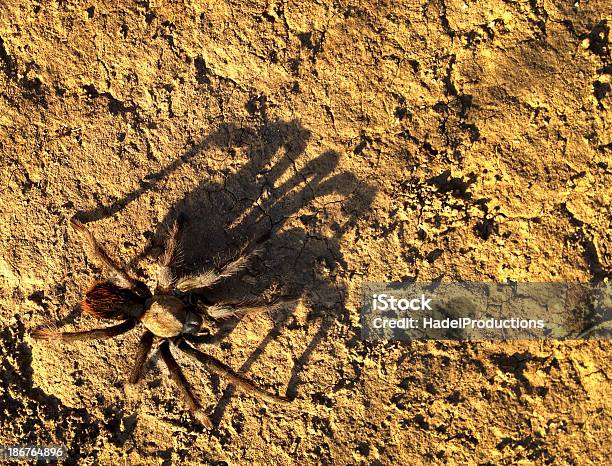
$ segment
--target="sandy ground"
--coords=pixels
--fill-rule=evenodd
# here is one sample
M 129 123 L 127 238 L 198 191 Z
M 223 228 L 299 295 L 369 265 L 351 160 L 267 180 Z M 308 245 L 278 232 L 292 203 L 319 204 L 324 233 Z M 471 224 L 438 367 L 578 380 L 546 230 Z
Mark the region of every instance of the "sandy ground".
M 610 463 L 610 344 L 606 341 L 542 342 L 461 342 L 365 343 L 359 338 L 360 286 L 365 281 L 445 280 L 600 281 L 610 278 L 612 259 L 610 224 L 612 62 L 609 36 L 612 8 L 609 1 L 511 0 L 356 1 L 74 2 L 1 0 L 0 19 L 0 444 L 66 444 L 73 464 L 598 464 Z M 219 343 L 204 348 L 271 391 L 297 397 L 290 406 L 277 406 L 231 390 L 227 383 L 178 354 L 177 358 L 217 426 L 211 433 L 194 422 L 156 354 L 143 381 L 132 391 L 123 387 L 142 328 L 111 340 L 68 345 L 33 341 L 28 332 L 40 324 L 89 329 L 102 324 L 77 308 L 84 290 L 98 275 L 67 222 L 76 213 L 116 257 L 127 263 L 138 277 L 150 277 L 165 227 L 179 212 L 187 214 L 185 268 L 197 268 L 237 249 L 256 234 L 272 233 L 265 253 L 240 277 L 218 291 L 239 296 L 287 292 L 301 295 L 300 305 L 288 312 L 250 316 L 235 324 Z

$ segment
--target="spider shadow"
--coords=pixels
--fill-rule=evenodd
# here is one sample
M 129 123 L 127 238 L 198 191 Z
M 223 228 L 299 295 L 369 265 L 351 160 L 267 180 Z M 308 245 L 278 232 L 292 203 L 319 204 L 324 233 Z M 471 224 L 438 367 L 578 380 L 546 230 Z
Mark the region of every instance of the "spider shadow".
M 222 177 L 214 181 L 206 180 L 175 204 L 142 252 L 132 263 L 137 263 L 163 243 L 167 225 L 180 214 L 186 219 L 183 241 L 185 271 L 207 267 L 230 251 L 238 251 L 246 244 L 266 235 L 270 235 L 262 253 L 242 276 L 230 280 L 206 293 L 205 300 L 257 298 L 272 292 L 301 297 L 309 311 L 304 324 L 295 317 L 294 309 L 274 315 L 274 325 L 239 369 L 240 373 L 248 371 L 285 328 L 296 329 L 315 324 L 319 325 L 317 332 L 294 362 L 286 395 L 295 399 L 300 383 L 300 372 L 318 345 L 329 334 L 334 322 L 347 318 L 344 306 L 344 285 L 336 278 L 347 269 L 338 245 L 342 236 L 354 226 L 360 215 L 370 207 L 375 193 L 374 188 L 358 180 L 352 173 L 338 170 L 339 153 L 328 151 L 308 160 L 303 160 L 311 133 L 296 121 L 275 121 L 253 129 L 231 124 L 223 125 L 164 169 L 149 176 L 146 183 L 111 206 L 77 214 L 85 221 L 92 221 L 118 212 L 148 189 L 154 189 L 158 181 L 208 147 L 227 150 L 230 156 L 245 156 L 243 164 L 235 171 L 225 168 L 221 170 Z M 236 318 L 223 323 L 214 336 L 191 340 L 197 343 L 218 343 L 226 340 L 240 322 Z M 233 392 L 231 385 L 224 392 L 211 417 L 215 425 L 219 425 Z

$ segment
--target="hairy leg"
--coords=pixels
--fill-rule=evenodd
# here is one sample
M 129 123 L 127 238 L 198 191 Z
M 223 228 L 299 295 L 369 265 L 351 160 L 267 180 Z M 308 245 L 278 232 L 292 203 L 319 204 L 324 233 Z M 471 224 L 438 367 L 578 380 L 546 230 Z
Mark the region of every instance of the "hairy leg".
M 214 269 L 210 269 L 181 278 L 177 281 L 176 288 L 181 291 L 187 292 L 199 289 L 211 287 L 224 278 L 230 277 L 238 273 L 244 269 L 252 258 L 260 253 L 262 245 L 270 238 L 270 234 L 268 233 L 260 237 L 249 247 L 244 249 L 238 257 L 221 266 Z
M 78 232 L 83 240 L 88 257 L 95 263 L 107 271 L 114 284 L 121 287 L 131 289 L 139 289 L 142 287 L 133 279 L 112 259 L 98 242 L 90 231 L 80 222 L 73 218 L 70 223 L 74 230 Z
M 140 340 L 136 355 L 136 359 L 128 380 L 128 383 L 132 384 L 136 384 L 141 377 L 143 372 L 144 365 L 152 345 L 153 341 L 153 335 L 150 331 L 146 330 L 142 336 Z
M 219 269 L 208 270 L 181 278 L 177 281 L 176 288 L 181 291 L 186 292 L 198 289 L 207 288 L 214 285 L 224 278 L 230 277 L 243 270 L 251 259 L 261 251 L 258 248 L 248 253 L 242 254 L 237 258 Z
M 124 333 L 125 333 L 135 327 L 136 321 L 132 320 L 127 320 L 119 324 L 105 328 L 74 332 L 61 332 L 53 330 L 49 328 L 38 328 L 31 332 L 31 336 L 35 339 L 42 340 L 56 340 L 69 342 L 78 341 L 86 341 L 98 339 L 104 339 L 111 338 Z
M 238 303 L 219 303 L 203 307 L 205 312 L 214 319 L 223 319 L 235 317 L 242 318 L 248 314 L 264 312 L 266 311 L 273 312 L 281 309 L 285 309 L 294 306 L 297 302 L 296 298 L 279 298 L 271 302 L 260 302 L 254 301 Z
M 227 380 L 238 388 L 242 389 L 244 392 L 271 402 L 282 403 L 291 402 L 288 398 L 270 393 L 258 387 L 252 382 L 233 370 L 228 366 L 217 359 L 198 350 L 182 339 L 177 345 L 179 349 L 195 360 L 200 362 L 210 371 Z
M 182 252 L 180 241 L 180 237 L 182 230 L 182 219 L 174 220 L 168 232 L 168 236 L 166 240 L 164 251 L 158 261 L 157 286 L 156 292 L 170 292 L 175 279 L 172 269 L 181 258 Z
M 212 422 L 208 416 L 206 415 L 199 402 L 193 393 L 190 386 L 178 364 L 171 353 L 169 346 L 168 341 L 163 341 L 159 348 L 161 355 L 169 370 L 170 377 L 177 386 L 182 394 L 189 409 L 193 414 L 195 418 L 207 428 L 210 429 L 213 427 Z

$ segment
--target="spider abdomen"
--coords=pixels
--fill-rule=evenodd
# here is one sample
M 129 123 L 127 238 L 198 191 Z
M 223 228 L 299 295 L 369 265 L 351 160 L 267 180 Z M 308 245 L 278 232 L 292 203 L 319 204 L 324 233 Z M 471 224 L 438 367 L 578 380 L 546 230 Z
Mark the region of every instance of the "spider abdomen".
M 188 310 L 184 303 L 176 297 L 164 295 L 152 297 L 149 302 L 147 308 L 141 317 L 141 321 L 148 330 L 158 337 L 168 338 L 177 336 L 183 332 L 184 326 L 187 319 Z
M 124 320 L 130 318 L 137 318 L 141 316 L 145 307 L 145 299 L 140 296 L 130 289 L 120 287 L 108 281 L 95 283 L 91 286 L 81 304 L 83 311 L 99 318 L 105 319 Z

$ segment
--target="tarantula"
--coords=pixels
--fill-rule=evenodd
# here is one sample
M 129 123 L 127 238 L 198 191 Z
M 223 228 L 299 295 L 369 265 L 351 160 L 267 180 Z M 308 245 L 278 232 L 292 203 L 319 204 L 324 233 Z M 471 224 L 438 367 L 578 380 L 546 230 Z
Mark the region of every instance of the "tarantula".
M 200 423 L 210 429 L 213 423 L 200 404 L 171 351 L 171 345 L 204 365 L 209 370 L 250 394 L 274 402 L 290 402 L 289 398 L 266 392 L 219 360 L 198 350 L 189 340 L 204 328 L 203 324 L 231 317 L 240 317 L 249 313 L 280 308 L 290 305 L 295 299 L 283 297 L 269 303 L 246 302 L 236 303 L 219 302 L 191 304 L 189 292 L 208 288 L 244 269 L 251 257 L 257 254 L 263 241 L 259 241 L 257 248 L 243 251 L 238 257 L 222 266 L 191 275 L 179 277 L 175 274 L 177 262 L 181 255 L 180 236 L 183 220 L 175 220 L 170 227 L 163 252 L 158 259 L 157 282 L 153 294 L 142 281 L 133 278 L 111 258 L 89 230 L 79 221 L 72 219 L 70 224 L 82 238 L 88 257 L 106 272 L 107 279 L 95 283 L 90 287 L 80 305 L 83 311 L 101 319 L 123 320 L 118 324 L 110 327 L 74 332 L 62 332 L 40 327 L 32 332 L 32 338 L 43 340 L 58 340 L 68 342 L 111 338 L 133 329 L 139 321 L 144 325 L 145 331 L 140 340 L 132 370 L 127 383 L 136 384 L 143 374 L 146 361 L 155 339 L 159 341 L 158 349 L 172 379 L 182 394 L 189 409 Z

